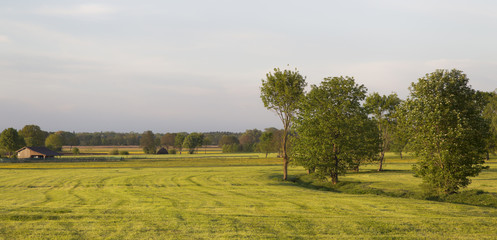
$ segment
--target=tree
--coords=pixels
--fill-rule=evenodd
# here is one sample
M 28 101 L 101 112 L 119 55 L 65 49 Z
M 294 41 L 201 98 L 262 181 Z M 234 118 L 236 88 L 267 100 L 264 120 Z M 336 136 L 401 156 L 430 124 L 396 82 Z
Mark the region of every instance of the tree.
M 219 146 L 222 147 L 225 145 L 239 144 L 240 143 L 238 139 L 235 135 L 223 135 L 220 140 L 219 142 Z
M 175 143 L 175 139 L 176 135 L 175 133 L 165 133 L 161 138 L 161 145 L 165 146 L 167 150 L 168 149 L 169 151 L 169 147 L 173 147 Z
M 407 114 L 402 121 L 406 121 L 405 126 L 409 126 L 408 132 L 411 137 L 410 146 L 420 159 L 414 169 L 417 175 L 423 178 L 424 185 L 428 191 L 437 194 L 449 194 L 457 192 L 460 188 L 468 185 L 471 181 L 468 177 L 477 176 L 483 168 L 485 149 L 485 145 L 489 131 L 488 123 L 482 117 L 484 98 L 469 86 L 467 76 L 461 71 L 454 69 L 450 70 L 437 70 L 419 79 L 417 83 L 412 83 L 409 96 L 403 105 Z
M 190 134 L 184 139 L 183 143 L 183 147 L 189 149 L 189 153 L 192 154 L 194 153 L 197 148 L 203 144 L 204 136 L 203 134 L 197 133 L 194 133 L 196 132 Z
M 495 92 L 485 93 L 484 95 L 486 102 L 486 104 L 483 113 L 483 117 L 487 120 L 490 125 L 490 137 L 489 137 L 486 145 L 487 147 L 487 155 L 486 159 L 489 160 L 489 153 L 494 153 L 494 155 L 497 148 L 497 90 L 493 91 Z
M 12 128 L 8 128 L 4 130 L 3 130 L 1 134 L 0 135 L 0 148 L 4 149 L 8 152 L 10 156 L 16 156 L 12 154 L 21 148 L 26 145 L 25 144 L 24 139 L 18 133 L 16 129 Z
M 266 128 L 265 131 L 268 132 L 272 133 L 273 137 L 272 135 L 271 149 L 270 151 L 279 153 L 278 154 L 278 156 L 282 156 L 281 151 L 281 144 L 283 137 L 283 130 L 281 129 L 277 129 L 273 127 L 269 128 Z
M 21 135 L 24 139 L 27 147 L 28 146 L 44 146 L 45 141 L 46 137 L 47 139 L 48 133 L 40 129 L 40 127 L 36 125 L 26 125 L 19 131 L 19 135 Z
M 59 151 L 62 149 L 63 143 L 63 137 L 59 134 L 55 133 L 51 133 L 46 139 L 45 142 L 45 146 L 50 149 L 54 151 Z
M 152 131 L 148 130 L 150 131 L 145 131 L 141 136 L 140 141 L 140 145 L 142 148 L 145 154 L 155 154 L 156 152 L 156 147 L 155 136 Z
M 272 144 L 273 136 L 273 132 L 265 131 L 265 133 L 264 131 L 260 137 L 260 140 L 258 146 L 259 150 L 266 154 L 266 159 L 268 155 L 268 154 L 272 149 L 273 148 Z
M 174 144 L 175 148 L 179 150 L 181 155 L 182 152 L 183 146 L 183 143 L 188 134 L 184 133 L 177 133 L 175 138 L 175 142 Z
M 252 129 L 254 130 L 247 130 L 240 136 L 239 141 L 242 148 L 242 151 L 247 152 L 253 152 L 255 149 L 256 144 L 259 142 L 259 139 L 262 133 L 261 131 L 257 129 Z
M 287 181 L 287 171 L 289 160 L 287 153 L 288 141 L 288 136 L 298 105 L 304 94 L 304 89 L 306 85 L 305 78 L 296 69 L 295 71 L 287 70 L 282 71 L 276 67 L 273 73 L 266 74 L 266 80 L 262 79 L 261 98 L 266 108 L 275 112 L 282 122 L 284 131 L 281 145 L 284 162 L 283 165 L 283 179 Z
M 409 126 L 405 126 L 406 122 L 404 121 L 400 121 L 398 120 L 404 118 L 407 114 L 405 108 L 401 107 L 403 106 L 403 102 L 401 100 L 401 102 L 397 107 L 395 114 L 396 123 L 393 130 L 392 137 L 390 145 L 390 149 L 391 151 L 399 153 L 401 160 L 403 157 L 402 152 L 408 151 L 408 146 L 410 138 L 409 132 L 405 130 L 409 128 Z
M 345 173 L 347 169 L 358 167 L 358 162 L 375 158 L 379 152 L 379 137 L 377 129 L 371 119 L 369 119 L 366 110 L 360 105 L 366 96 L 367 89 L 362 85 L 357 85 L 352 77 L 335 77 L 333 78 L 326 78 L 322 81 L 320 86 L 313 85 L 311 90 L 306 96 L 299 107 L 299 111 L 296 117 L 294 128 L 296 137 L 292 138 L 292 158 L 295 163 L 302 166 L 310 172 L 314 172 L 322 178 L 330 178 L 333 184 L 338 183 L 338 176 Z
M 212 143 L 212 141 L 210 137 L 209 136 L 205 136 L 205 135 L 204 133 L 204 137 L 202 145 L 204 145 L 204 154 L 206 154 L 207 149 L 207 145 L 213 144 Z
M 382 96 L 377 93 L 373 93 L 366 98 L 365 106 L 368 111 L 372 116 L 376 123 L 382 140 L 381 143 L 381 150 L 379 160 L 379 166 L 378 171 L 383 171 L 383 163 L 385 151 L 388 151 L 389 149 L 392 138 L 392 134 L 395 129 L 396 120 L 395 119 L 395 113 L 396 107 L 400 104 L 401 100 L 398 98 L 397 94 L 393 93 L 387 96 L 382 94 Z
M 58 134 L 62 137 L 63 145 L 68 146 L 70 146 L 70 149 L 72 149 L 72 146 L 76 146 L 79 145 L 79 140 L 75 134 L 76 133 L 73 133 L 65 131 L 59 131 L 55 133 Z

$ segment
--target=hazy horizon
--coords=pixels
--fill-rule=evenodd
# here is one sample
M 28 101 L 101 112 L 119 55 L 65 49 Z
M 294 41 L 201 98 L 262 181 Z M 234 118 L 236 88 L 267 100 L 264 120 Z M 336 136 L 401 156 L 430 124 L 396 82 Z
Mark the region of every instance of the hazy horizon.
M 19 129 L 28 124 L 39 125 L 44 131 L 97 132 L 103 131 L 126 132 L 141 132 L 151 130 L 156 133 L 175 132 L 202 132 L 221 131 L 242 132 L 248 129 L 274 127 L 281 128 L 280 118 L 263 107 L 260 97 L 261 79 L 275 67 L 297 69 L 306 77 L 309 84 L 318 84 L 323 78 L 333 76 L 351 76 L 367 87 L 369 93 L 389 94 L 395 92 L 404 100 L 408 94 L 408 87 L 419 78 L 438 69 L 458 69 L 467 74 L 474 89 L 491 92 L 497 88 L 497 13 L 497 3 L 490 1 L 365 1 L 220 1 L 149 1 L 145 2 L 125 1 L 7 1 L 0 8 L 0 89 L 1 129 L 12 127 Z

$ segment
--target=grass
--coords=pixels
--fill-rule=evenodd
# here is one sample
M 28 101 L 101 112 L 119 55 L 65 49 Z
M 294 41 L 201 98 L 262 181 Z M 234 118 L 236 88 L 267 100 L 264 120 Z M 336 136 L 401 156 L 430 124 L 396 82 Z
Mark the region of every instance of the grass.
M 361 192 L 355 190 L 374 188 L 388 193 L 403 190 L 414 192 L 419 191 L 419 179 L 412 177 L 410 160 L 387 160 L 385 172 L 379 173 L 372 171 L 376 166 L 368 166 L 358 173 L 349 174 L 340 179 L 345 184 L 335 191 L 317 186 L 310 187 L 289 181 L 281 181 L 281 161 L 274 158 L 267 159 L 242 157 L 227 158 L 153 159 L 128 160 L 120 162 L 105 162 L 0 164 L 0 239 L 200 239 L 494 239 L 497 234 L 497 208 L 423 200 L 412 198 L 390 196 L 373 192 Z M 497 185 L 497 164 L 491 163 L 491 167 L 476 178 L 470 188 L 494 192 Z M 304 175 L 304 170 L 293 166 L 289 172 L 292 177 Z

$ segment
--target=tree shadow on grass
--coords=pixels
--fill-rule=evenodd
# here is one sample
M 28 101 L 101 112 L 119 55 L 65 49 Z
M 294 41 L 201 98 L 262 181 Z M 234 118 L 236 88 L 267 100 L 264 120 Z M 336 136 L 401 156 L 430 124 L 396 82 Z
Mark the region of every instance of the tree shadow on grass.
M 284 181 L 281 174 L 274 174 L 269 175 L 269 179 L 275 181 L 274 185 L 289 186 L 304 188 L 313 190 L 334 192 L 335 193 L 358 194 L 368 194 L 391 197 L 424 200 L 461 204 L 475 206 L 497 208 L 497 194 L 483 191 L 484 190 L 465 190 L 458 193 L 448 195 L 436 196 L 424 193 L 418 193 L 406 190 L 396 190 L 387 192 L 377 188 L 369 187 L 374 182 L 348 181 L 343 181 L 336 184 L 322 180 L 313 175 L 305 175 L 289 176 L 288 180 Z M 394 170 L 394 171 L 404 172 L 404 170 Z

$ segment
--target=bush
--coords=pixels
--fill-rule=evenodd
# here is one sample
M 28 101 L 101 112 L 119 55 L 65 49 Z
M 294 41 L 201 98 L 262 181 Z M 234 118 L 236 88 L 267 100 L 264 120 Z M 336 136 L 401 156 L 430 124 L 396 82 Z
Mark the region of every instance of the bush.
M 110 155 L 118 155 L 119 153 L 118 149 L 114 149 L 110 151 L 109 154 Z
M 73 150 L 71 150 L 74 155 L 79 155 L 80 153 L 80 152 L 79 148 L 75 147 L 73 148 L 71 149 Z
M 119 151 L 119 155 L 129 155 L 129 152 L 124 150 L 123 151 Z
M 172 149 L 167 152 L 170 154 L 176 154 L 176 149 Z

